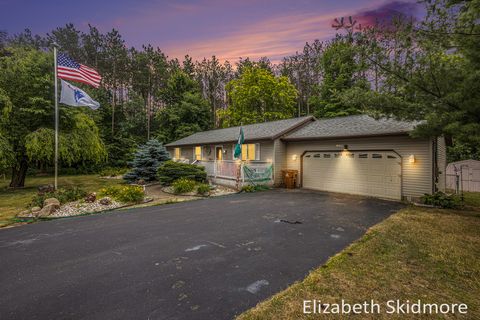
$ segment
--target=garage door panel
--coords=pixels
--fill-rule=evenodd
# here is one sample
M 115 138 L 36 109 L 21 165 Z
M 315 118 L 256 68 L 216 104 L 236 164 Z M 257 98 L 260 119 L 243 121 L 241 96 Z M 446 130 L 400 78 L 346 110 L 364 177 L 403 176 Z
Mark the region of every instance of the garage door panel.
M 391 152 L 348 152 L 344 153 L 332 152 L 307 152 L 303 159 L 303 187 L 313 189 L 327 191 L 348 193 L 394 199 L 401 199 L 401 166 L 399 156 Z

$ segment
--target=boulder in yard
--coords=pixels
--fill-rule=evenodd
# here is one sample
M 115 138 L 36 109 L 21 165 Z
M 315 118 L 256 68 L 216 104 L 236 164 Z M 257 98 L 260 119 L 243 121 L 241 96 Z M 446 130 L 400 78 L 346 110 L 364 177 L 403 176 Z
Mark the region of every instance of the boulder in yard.
M 51 203 L 53 204 L 48 204 L 44 206 L 41 210 L 35 213 L 37 217 L 46 217 L 50 215 L 56 211 L 60 206 L 59 204 Z
M 86 197 L 84 198 L 85 202 L 90 203 L 92 203 L 96 201 L 96 193 L 94 192 L 90 192 L 92 193 L 88 193 Z
M 36 212 L 40 211 L 41 209 L 41 207 L 36 206 L 31 208 L 31 212 L 35 213 Z
M 48 198 L 44 200 L 43 207 L 47 206 L 52 204 L 57 206 L 57 208 L 60 207 L 60 201 L 58 199 L 54 198 Z
M 48 193 L 56 191 L 55 190 L 54 186 L 52 184 L 48 184 L 46 185 L 42 185 L 37 188 L 39 194 L 43 194 Z
M 110 205 L 112 203 L 112 199 L 109 197 L 105 197 L 99 200 L 100 204 L 105 205 Z

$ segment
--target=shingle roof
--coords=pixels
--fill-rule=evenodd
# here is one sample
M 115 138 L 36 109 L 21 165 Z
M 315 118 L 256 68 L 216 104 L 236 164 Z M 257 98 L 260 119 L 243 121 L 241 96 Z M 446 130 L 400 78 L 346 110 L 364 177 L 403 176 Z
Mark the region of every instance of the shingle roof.
M 312 122 L 289 134 L 282 139 L 287 141 L 292 140 L 317 139 L 322 139 L 342 137 L 367 136 L 401 134 L 405 134 L 413 130 L 420 122 L 408 122 L 385 118 L 375 119 L 367 115 L 355 115 L 353 116 L 348 116 L 325 119 L 321 119 Z
M 303 117 L 295 118 L 248 125 L 243 126 L 244 134 L 245 141 L 274 139 L 296 128 L 301 125 L 314 119 L 312 116 L 307 116 Z M 168 147 L 190 145 L 205 144 L 231 142 L 237 141 L 239 134 L 240 126 L 199 132 L 165 145 Z

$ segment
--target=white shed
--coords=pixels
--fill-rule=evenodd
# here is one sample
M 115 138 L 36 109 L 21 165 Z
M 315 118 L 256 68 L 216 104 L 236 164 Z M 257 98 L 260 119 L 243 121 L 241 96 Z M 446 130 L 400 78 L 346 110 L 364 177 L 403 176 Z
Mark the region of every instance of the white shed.
M 456 190 L 457 176 L 460 190 L 467 191 L 476 192 L 480 192 L 480 161 L 469 159 L 471 160 L 466 160 L 449 163 L 446 170 L 447 189 Z

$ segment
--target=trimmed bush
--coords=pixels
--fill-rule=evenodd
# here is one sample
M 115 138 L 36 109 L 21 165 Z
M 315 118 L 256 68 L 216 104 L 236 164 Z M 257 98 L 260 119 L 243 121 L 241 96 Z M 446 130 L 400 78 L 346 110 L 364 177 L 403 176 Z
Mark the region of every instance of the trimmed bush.
M 197 193 L 201 195 L 205 195 L 209 193 L 211 189 L 210 185 L 202 183 L 197 186 Z
M 426 194 L 422 196 L 421 200 L 424 204 L 436 206 L 444 208 L 448 208 L 451 209 L 456 208 L 460 206 L 460 200 L 458 196 L 454 195 L 448 195 L 440 191 L 433 194 Z
M 99 191 L 102 196 L 107 196 L 124 203 L 136 203 L 141 202 L 144 198 L 144 189 L 140 186 L 124 185 L 126 186 L 111 186 L 104 188 Z
M 187 178 L 181 178 L 177 180 L 172 184 L 174 194 L 175 193 L 178 194 L 191 192 L 195 189 L 196 183 L 195 181 Z
M 202 183 L 206 182 L 207 174 L 204 167 L 195 165 L 171 161 L 166 161 L 158 170 L 158 180 L 165 185 L 169 185 L 180 178 L 184 178 Z
M 62 204 L 78 200 L 83 198 L 87 195 L 86 191 L 78 187 L 72 187 L 68 188 L 61 188 L 55 191 L 35 195 L 30 203 L 30 207 L 38 206 L 39 207 L 43 207 L 44 200 L 48 198 L 55 198 L 59 200 L 61 204 Z

